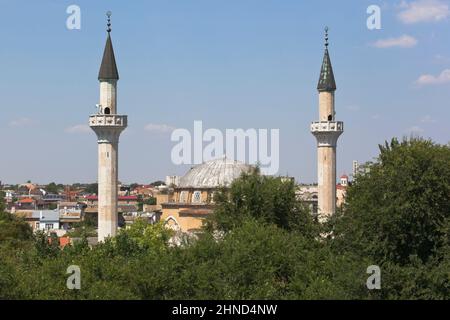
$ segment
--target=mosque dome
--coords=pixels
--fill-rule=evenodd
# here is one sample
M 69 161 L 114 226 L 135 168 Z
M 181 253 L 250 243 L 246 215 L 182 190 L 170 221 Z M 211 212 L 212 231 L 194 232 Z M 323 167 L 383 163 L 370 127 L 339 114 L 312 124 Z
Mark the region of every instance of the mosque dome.
M 191 168 L 180 180 L 178 187 L 181 188 L 194 188 L 205 189 L 222 187 L 226 187 L 228 186 L 243 173 L 251 170 L 252 166 L 246 164 L 241 162 L 225 158 L 221 158 L 206 162 Z

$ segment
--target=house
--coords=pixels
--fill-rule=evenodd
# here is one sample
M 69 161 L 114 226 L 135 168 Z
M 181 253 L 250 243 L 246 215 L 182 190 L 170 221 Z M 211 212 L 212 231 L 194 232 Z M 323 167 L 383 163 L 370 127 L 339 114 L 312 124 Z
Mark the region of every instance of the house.
M 15 210 L 35 210 L 36 208 L 36 200 L 30 197 L 26 197 L 26 198 L 19 199 L 15 204 Z
M 154 192 L 153 187 L 152 187 L 149 185 L 142 185 L 144 186 L 139 186 L 130 191 L 130 195 L 140 195 L 144 197 L 152 197 Z
M 15 216 L 22 218 L 26 222 L 28 223 L 34 232 L 40 230 L 42 231 L 57 230 L 60 228 L 60 224 L 59 211 L 57 210 L 21 210 L 14 212 Z
M 58 209 L 60 217 L 60 225 L 63 230 L 68 230 L 74 227 L 74 224 L 82 222 L 83 217 L 83 205 L 77 202 L 60 202 L 58 205 Z
M 124 213 L 123 216 L 125 227 L 128 227 L 134 223 L 136 219 L 142 219 L 146 221 L 150 224 L 153 224 L 159 221 L 159 214 L 155 212 L 132 212 L 128 213 Z
M 126 214 L 138 211 L 138 204 L 139 200 L 137 196 L 118 196 L 118 201 L 119 226 L 124 225 L 122 214 Z M 98 196 L 85 196 L 85 203 L 86 207 L 84 210 L 85 217 L 94 221 L 98 221 Z
M 296 194 L 297 199 L 300 200 L 307 205 L 310 211 L 313 215 L 317 215 L 318 213 L 318 186 L 316 185 L 310 185 L 302 184 L 297 187 Z
M 15 216 L 22 219 L 27 223 L 28 223 L 32 230 L 35 231 L 39 229 L 39 222 L 40 224 L 39 218 L 39 214 L 33 214 L 33 210 L 20 210 L 12 212 Z
M 33 211 L 33 215 L 37 216 L 38 214 L 39 218 L 39 225 L 38 230 L 45 231 L 56 230 L 60 229 L 60 222 L 59 211 L 57 210 L 35 210 L 37 211 Z
M 137 196 L 119 196 L 118 199 L 118 206 L 121 207 L 125 208 L 128 206 L 134 206 L 136 211 L 139 200 Z M 93 212 L 93 209 L 97 210 L 98 202 L 98 196 L 94 196 L 90 195 L 92 196 L 86 196 L 85 198 L 85 202 L 87 206 L 87 209 L 90 209 L 89 212 Z

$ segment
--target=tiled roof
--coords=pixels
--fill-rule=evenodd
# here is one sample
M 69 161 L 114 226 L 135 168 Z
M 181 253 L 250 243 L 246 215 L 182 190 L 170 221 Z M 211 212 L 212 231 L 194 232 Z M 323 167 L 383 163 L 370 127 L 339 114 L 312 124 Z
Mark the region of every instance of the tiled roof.
M 16 202 L 21 203 L 34 203 L 35 201 L 34 199 L 30 198 L 26 198 L 19 200 Z

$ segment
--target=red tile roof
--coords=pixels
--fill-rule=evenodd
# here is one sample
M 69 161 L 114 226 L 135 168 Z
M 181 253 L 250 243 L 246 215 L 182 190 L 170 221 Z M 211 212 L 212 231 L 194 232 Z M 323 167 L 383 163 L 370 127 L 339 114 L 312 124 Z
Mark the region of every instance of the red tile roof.
M 124 200 L 136 200 L 137 202 L 138 198 L 137 196 L 120 196 L 118 197 L 119 201 Z
M 63 237 L 59 237 L 58 240 L 60 248 L 64 248 L 65 246 L 70 244 L 71 240 L 70 241 L 70 237 L 64 236 Z M 51 243 L 52 239 L 51 237 L 48 237 L 48 242 Z
M 17 201 L 19 202 L 17 203 L 34 203 L 35 201 L 34 199 L 30 198 L 25 198 Z

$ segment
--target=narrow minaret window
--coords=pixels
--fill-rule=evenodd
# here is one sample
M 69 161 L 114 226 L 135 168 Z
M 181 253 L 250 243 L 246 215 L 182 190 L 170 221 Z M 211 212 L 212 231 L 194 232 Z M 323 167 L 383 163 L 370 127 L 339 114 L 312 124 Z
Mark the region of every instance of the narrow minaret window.
M 108 237 L 112 237 L 117 234 L 118 222 L 117 199 L 118 201 L 118 151 L 119 137 L 121 133 L 127 126 L 127 116 L 117 114 L 117 82 L 119 79 L 111 37 L 111 12 L 107 12 L 107 38 L 100 69 L 98 77 L 100 84 L 100 101 L 97 105 L 99 111 L 96 115 L 91 115 L 89 120 L 90 126 L 97 134 L 98 148 L 98 240 L 103 241 Z
M 336 84 L 328 48 L 329 45 L 328 26 L 325 30 L 325 50 L 317 89 L 319 93 L 319 121 L 311 123 L 311 133 L 316 137 L 318 153 L 318 210 L 318 219 L 322 222 L 335 213 L 336 209 L 336 150 L 338 138 L 343 132 L 343 122 L 339 121 L 335 121 L 335 98 Z

